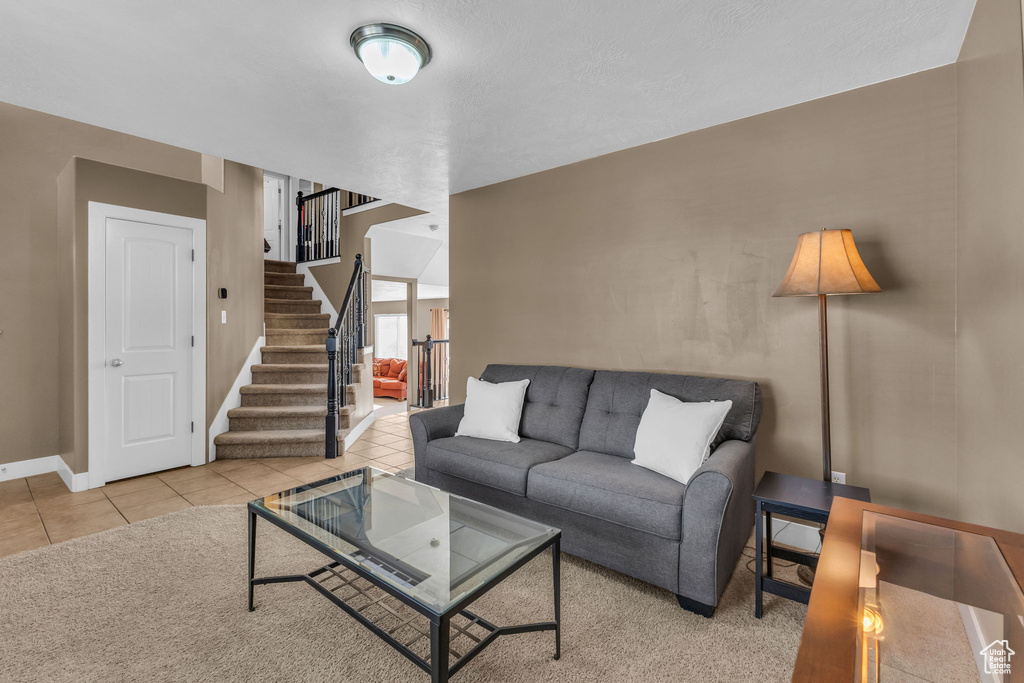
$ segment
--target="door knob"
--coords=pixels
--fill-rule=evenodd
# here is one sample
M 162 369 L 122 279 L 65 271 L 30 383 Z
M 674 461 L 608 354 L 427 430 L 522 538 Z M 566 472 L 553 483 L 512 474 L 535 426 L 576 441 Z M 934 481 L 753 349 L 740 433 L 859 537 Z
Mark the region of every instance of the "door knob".
M 124 362 L 120 359 L 116 358 L 110 361 L 110 365 L 113 367 L 120 367 L 123 363 Z

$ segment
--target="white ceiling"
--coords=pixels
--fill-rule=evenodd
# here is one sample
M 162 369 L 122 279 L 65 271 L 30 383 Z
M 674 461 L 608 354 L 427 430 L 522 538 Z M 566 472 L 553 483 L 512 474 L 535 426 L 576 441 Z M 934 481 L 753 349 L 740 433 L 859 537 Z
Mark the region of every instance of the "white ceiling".
M 371 241 L 371 265 L 373 274 L 378 275 L 419 279 L 421 275 L 440 248 L 446 244 L 442 241 L 424 236 L 405 233 L 387 229 L 379 224 L 370 228 L 366 235 Z M 444 282 L 438 284 L 447 284 L 447 276 Z
M 365 193 L 429 211 L 447 230 L 447 200 L 454 193 L 945 64 L 955 61 L 976 0 L 502 0 L 388 1 L 312 0 L 296 4 L 267 0 L 140 2 L 136 0 L 35 0 L 0 3 L 0 100 Z M 347 46 L 352 29 L 373 21 L 392 21 L 419 31 L 433 47 L 434 59 L 412 83 L 387 87 L 370 77 Z

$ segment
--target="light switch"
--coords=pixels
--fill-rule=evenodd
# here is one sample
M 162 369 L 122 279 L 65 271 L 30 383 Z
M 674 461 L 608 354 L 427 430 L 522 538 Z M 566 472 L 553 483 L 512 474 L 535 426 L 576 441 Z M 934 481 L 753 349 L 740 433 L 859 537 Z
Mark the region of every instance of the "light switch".
M 221 320 L 222 324 L 226 324 L 227 320 L 227 315 L 226 310 L 222 310 L 221 315 Z

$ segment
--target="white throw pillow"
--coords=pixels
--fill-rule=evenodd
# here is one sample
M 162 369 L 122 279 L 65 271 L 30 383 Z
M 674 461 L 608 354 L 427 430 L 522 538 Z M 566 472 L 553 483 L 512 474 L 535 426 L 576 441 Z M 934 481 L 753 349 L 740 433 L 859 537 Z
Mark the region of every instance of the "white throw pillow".
M 684 402 L 652 388 L 649 402 L 642 415 L 635 438 L 633 463 L 659 473 L 686 484 L 690 478 L 701 466 L 710 454 L 710 448 L 732 406 L 732 400 L 705 402 Z
M 455 436 L 465 436 L 516 443 L 520 441 L 518 432 L 526 390 L 530 380 L 526 379 L 518 381 L 499 383 L 492 383 L 470 377 L 467 381 L 467 393 L 463 417 Z

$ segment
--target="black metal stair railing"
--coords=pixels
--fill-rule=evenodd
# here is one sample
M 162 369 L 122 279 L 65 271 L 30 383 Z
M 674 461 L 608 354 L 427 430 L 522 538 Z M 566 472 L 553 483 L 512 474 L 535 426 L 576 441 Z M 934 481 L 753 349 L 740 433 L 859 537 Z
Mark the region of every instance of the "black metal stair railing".
M 341 233 L 341 220 L 344 210 L 378 200 L 370 196 L 341 190 L 337 188 L 331 188 L 305 196 L 301 191 L 296 196 L 297 220 L 296 263 L 337 257 L 340 255 Z
M 347 388 L 353 381 L 353 367 L 358 360 L 359 349 L 366 346 L 368 306 L 369 298 L 367 289 L 370 283 L 369 271 L 365 268 L 361 255 L 356 255 L 352 275 L 336 322 L 329 330 L 326 345 L 328 363 L 327 410 L 325 436 L 326 458 L 336 458 L 338 454 L 339 410 L 347 404 Z
M 422 408 L 430 408 L 434 407 L 434 401 L 448 398 L 449 384 L 449 360 L 448 347 L 449 339 L 435 340 L 428 333 L 425 340 L 412 339 L 412 344 L 417 350 L 417 377 L 415 406 Z

